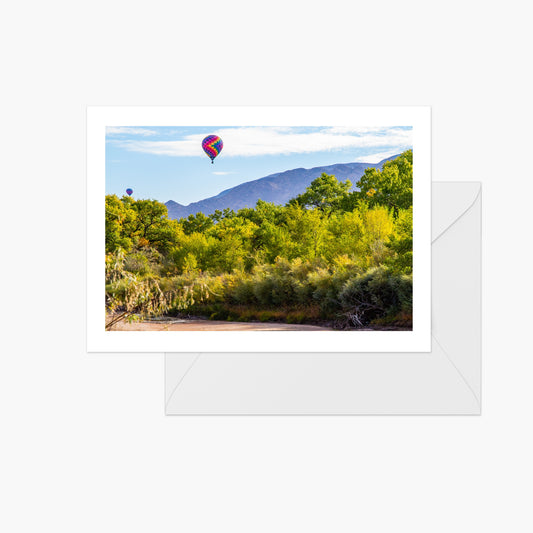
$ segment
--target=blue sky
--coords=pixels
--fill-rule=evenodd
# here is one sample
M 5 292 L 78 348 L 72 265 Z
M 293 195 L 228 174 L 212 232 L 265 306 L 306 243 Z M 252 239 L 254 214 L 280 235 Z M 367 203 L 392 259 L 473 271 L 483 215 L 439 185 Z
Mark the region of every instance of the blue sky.
M 172 200 L 184 205 L 213 196 L 228 188 L 275 173 L 299 167 L 308 168 L 336 163 L 361 162 L 374 163 L 412 147 L 412 128 L 403 126 L 385 127 L 261 127 L 257 126 L 235 127 L 106 127 L 106 194 L 123 195 L 129 186 L 134 190 L 133 198 L 151 198 L 164 202 Z M 202 138 L 210 134 L 220 135 L 225 147 L 212 164 L 203 151 L 201 145 Z

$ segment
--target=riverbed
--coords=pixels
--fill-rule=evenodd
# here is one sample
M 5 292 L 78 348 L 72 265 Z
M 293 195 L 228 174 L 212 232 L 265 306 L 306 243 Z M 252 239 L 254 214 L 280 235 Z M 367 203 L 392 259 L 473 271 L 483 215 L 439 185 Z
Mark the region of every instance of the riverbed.
M 326 327 L 303 324 L 292 324 L 268 322 L 238 322 L 220 321 L 200 319 L 163 319 L 161 320 L 135 321 L 130 322 L 123 320 L 111 327 L 109 331 L 327 331 L 332 329 Z

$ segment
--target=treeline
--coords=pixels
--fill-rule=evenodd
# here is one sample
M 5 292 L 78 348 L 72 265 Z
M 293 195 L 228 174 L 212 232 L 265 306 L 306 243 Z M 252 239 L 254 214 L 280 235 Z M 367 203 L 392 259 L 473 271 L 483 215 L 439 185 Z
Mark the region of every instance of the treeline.
M 315 179 L 306 191 L 283 206 L 258 201 L 254 208 L 218 211 L 208 216 L 201 213 L 178 220 L 169 219 L 165 205 L 154 200 L 139 200 L 111 195 L 106 197 L 106 304 L 108 312 L 123 315 L 194 314 L 216 319 L 241 320 L 278 320 L 298 323 L 327 321 L 336 327 L 360 327 L 370 324 L 410 327 L 412 302 L 412 150 L 385 164 L 382 170 L 368 169 L 357 183 L 358 191 L 350 191 L 352 185 L 349 181 L 339 182 L 334 176 L 323 174 Z

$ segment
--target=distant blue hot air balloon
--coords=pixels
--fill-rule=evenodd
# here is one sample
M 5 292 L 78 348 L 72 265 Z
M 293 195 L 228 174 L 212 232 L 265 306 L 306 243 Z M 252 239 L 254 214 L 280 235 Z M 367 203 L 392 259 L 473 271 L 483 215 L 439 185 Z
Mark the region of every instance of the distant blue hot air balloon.
M 129 196 L 131 196 L 133 192 L 133 189 L 129 188 L 128 189 L 127 187 L 126 192 L 128 195 Z

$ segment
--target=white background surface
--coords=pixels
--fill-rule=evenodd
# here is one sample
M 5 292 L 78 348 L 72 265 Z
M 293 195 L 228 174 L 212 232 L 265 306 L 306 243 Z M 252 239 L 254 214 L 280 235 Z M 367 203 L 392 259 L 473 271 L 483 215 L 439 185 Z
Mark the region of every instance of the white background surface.
M 525 2 L 366 2 L 364 6 L 334 0 L 325 3 L 295 2 L 149 2 L 21 2 L 2 7 L 0 35 L 2 55 L 1 142 L 2 314 L 0 398 L 2 436 L 0 440 L 0 529 L 10 532 L 292 532 L 446 532 L 499 531 L 530 532 L 533 470 L 531 321 L 530 254 L 532 84 L 528 76 L 532 42 Z M 165 418 L 163 414 L 163 357 L 158 355 L 86 355 L 85 350 L 85 105 L 165 105 L 210 103 L 221 105 L 264 104 L 433 105 L 433 180 L 482 180 L 484 184 L 484 322 L 483 413 L 482 417 Z

